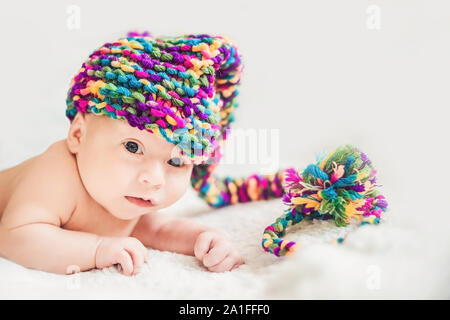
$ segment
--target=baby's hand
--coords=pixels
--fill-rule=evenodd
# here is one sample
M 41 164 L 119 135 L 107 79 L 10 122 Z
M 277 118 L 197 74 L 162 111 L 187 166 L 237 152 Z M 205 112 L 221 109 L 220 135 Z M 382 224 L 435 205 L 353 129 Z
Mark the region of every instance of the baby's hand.
M 124 275 L 135 275 L 139 272 L 142 265 L 148 261 L 148 252 L 144 245 L 136 238 L 132 237 L 103 237 L 99 245 L 98 245 L 95 257 L 96 268 L 100 269 L 111 266 L 115 264 L 120 264 Z
M 207 231 L 200 233 L 196 240 L 194 247 L 194 253 L 196 258 L 202 262 L 204 266 L 208 268 L 209 271 L 216 272 L 220 272 L 229 271 L 238 266 L 245 263 L 236 248 L 234 248 L 231 242 L 224 234 L 212 231 Z

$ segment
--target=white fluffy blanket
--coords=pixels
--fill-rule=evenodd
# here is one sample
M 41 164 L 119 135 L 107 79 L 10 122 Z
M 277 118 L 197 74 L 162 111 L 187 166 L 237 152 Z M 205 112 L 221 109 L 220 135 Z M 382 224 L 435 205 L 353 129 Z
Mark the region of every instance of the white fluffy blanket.
M 322 221 L 304 222 L 291 228 L 286 237 L 303 245 L 292 257 L 277 258 L 261 249 L 261 238 L 264 228 L 282 214 L 282 200 L 261 201 L 212 210 L 190 189 L 181 200 L 166 210 L 165 214 L 185 216 L 204 224 L 219 227 L 230 235 L 243 254 L 246 264 L 230 272 L 212 273 L 203 268 L 194 257 L 172 253 L 150 250 L 150 260 L 141 273 L 133 277 L 125 277 L 114 267 L 71 275 L 58 275 L 25 268 L 0 257 L 0 299 L 24 298 L 81 299 L 305 299 L 354 298 L 359 299 L 372 298 L 376 299 L 413 298 L 450 298 L 450 261 L 448 233 L 438 228 L 439 222 L 429 229 L 419 220 L 409 220 L 406 224 L 394 215 L 396 208 L 390 208 L 381 224 L 377 226 L 367 225 L 357 228 L 355 224 L 342 228 L 335 227 L 332 221 Z M 352 231 L 343 244 L 335 245 L 329 241 Z

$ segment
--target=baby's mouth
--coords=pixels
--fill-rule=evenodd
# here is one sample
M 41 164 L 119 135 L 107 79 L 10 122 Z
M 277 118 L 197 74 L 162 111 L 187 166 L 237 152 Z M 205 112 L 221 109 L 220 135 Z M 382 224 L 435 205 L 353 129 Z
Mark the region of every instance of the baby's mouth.
M 131 203 L 136 205 L 140 207 L 149 207 L 154 206 L 154 205 L 151 200 L 143 200 L 145 199 L 129 196 L 125 196 L 126 199 Z

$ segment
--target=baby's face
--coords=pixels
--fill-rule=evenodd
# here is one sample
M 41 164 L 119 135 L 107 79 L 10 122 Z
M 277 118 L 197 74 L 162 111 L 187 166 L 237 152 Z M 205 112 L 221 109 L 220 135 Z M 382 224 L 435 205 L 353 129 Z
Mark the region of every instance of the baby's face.
M 190 180 L 193 164 L 179 159 L 185 159 L 180 154 L 179 148 L 153 133 L 130 126 L 125 120 L 119 120 L 97 115 L 78 113 L 71 125 L 68 138 L 68 144 L 72 153 L 76 154 L 79 173 L 85 188 L 91 197 L 113 215 L 121 219 L 132 219 L 144 214 L 158 210 L 169 206 L 180 199 L 190 185 Z M 151 199 L 155 205 L 149 207 L 141 207 L 129 201 L 126 197 L 131 197 Z

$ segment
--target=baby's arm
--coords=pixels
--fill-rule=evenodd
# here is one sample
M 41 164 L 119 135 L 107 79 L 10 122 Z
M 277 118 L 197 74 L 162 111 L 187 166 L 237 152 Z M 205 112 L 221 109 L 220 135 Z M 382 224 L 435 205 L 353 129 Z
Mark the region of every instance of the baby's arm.
M 102 269 L 119 263 L 125 275 L 134 275 L 138 273 L 143 264 L 148 261 L 148 251 L 138 239 L 130 237 L 101 237 L 97 235 L 84 232 L 65 230 L 56 225 L 46 222 L 35 222 L 24 225 L 10 228 L 0 223 L 0 255 L 24 266 L 49 272 L 64 274 L 89 270 L 95 268 Z
M 24 196 L 25 192 L 15 194 L 6 207 L 0 221 L 0 255 L 26 267 L 62 274 L 89 270 L 95 268 L 102 269 L 119 263 L 125 275 L 136 274 L 148 258 L 148 252 L 141 242 L 135 238 L 127 237 L 101 237 L 95 234 L 78 231 L 68 230 L 62 228 L 63 221 L 67 221 L 74 208 L 68 197 L 56 197 L 54 201 L 47 191 L 38 194 L 40 189 L 35 193 Z
M 138 222 L 131 236 L 137 238 L 146 246 L 157 250 L 174 252 L 193 256 L 195 243 L 198 237 L 202 232 L 209 231 L 213 231 L 218 233 L 222 233 L 220 230 L 198 224 L 185 218 L 176 218 L 160 213 L 154 212 L 142 216 Z
M 55 273 L 65 274 L 74 271 L 83 271 L 95 268 L 95 259 L 96 249 L 101 239 L 98 235 L 82 232 L 65 230 L 56 225 L 45 222 L 38 222 L 15 227 L 10 229 L 2 224 L 0 226 L 0 255 L 19 264 L 27 267 Z
M 201 225 L 185 218 L 175 218 L 157 213 L 151 213 L 141 217 L 132 234 L 135 237 L 142 241 L 146 246 L 163 251 L 168 251 L 195 256 L 209 271 L 218 272 L 228 271 L 244 263 L 238 251 L 232 244 L 227 235 L 218 229 Z

